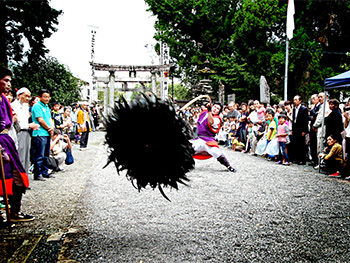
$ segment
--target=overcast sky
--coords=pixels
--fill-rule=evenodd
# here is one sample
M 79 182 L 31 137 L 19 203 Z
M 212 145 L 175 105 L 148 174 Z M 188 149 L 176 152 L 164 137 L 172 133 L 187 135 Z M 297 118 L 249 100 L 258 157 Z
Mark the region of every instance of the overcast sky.
M 58 31 L 45 41 L 47 48 L 50 49 L 50 55 L 57 58 L 60 63 L 67 65 L 72 73 L 76 76 L 86 81 L 91 82 L 91 69 L 88 62 L 91 61 L 91 34 L 92 26 L 98 27 L 95 39 L 95 62 L 119 65 L 151 65 L 151 58 L 145 47 L 146 44 L 155 44 L 156 42 L 153 38 L 155 31 L 154 27 L 155 18 L 151 13 L 146 11 L 147 6 L 143 0 L 51 0 L 50 5 L 54 8 L 64 12 L 59 19 Z M 107 73 L 97 72 L 96 75 L 104 76 Z M 159 64 L 156 59 L 155 64 Z

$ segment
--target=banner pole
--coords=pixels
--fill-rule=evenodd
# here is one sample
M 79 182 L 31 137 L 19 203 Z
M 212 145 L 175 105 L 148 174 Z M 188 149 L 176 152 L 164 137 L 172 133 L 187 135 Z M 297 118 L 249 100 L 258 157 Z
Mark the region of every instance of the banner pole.
M 289 40 L 287 36 L 286 39 L 286 50 L 285 67 L 285 72 L 284 89 L 284 101 L 287 101 L 287 97 L 288 83 L 288 65 L 289 49 Z
M 10 211 L 9 207 L 7 191 L 6 187 L 5 176 L 4 170 L 3 159 L 1 155 L 0 158 L 0 165 L 1 179 L 3 191 L 3 197 L 5 202 L 5 206 L 7 218 L 7 224 L 9 228 L 9 231 L 12 232 L 11 225 Z

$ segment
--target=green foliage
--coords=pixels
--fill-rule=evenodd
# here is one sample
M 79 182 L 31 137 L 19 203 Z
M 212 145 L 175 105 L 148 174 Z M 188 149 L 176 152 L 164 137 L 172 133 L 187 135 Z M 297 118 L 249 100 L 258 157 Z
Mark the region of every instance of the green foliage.
M 346 70 L 346 71 L 350 70 L 350 65 L 349 65 L 345 63 L 340 66 L 341 68 Z M 346 55 L 349 59 L 350 56 L 350 52 L 347 52 Z
M 180 84 L 174 84 L 173 87 L 170 84 L 169 87 L 169 96 L 170 98 L 173 94 L 173 99 L 176 100 L 189 100 L 193 98 L 192 91 L 184 86 Z
M 64 65 L 59 63 L 56 58 L 49 57 L 44 59 L 39 60 L 35 63 L 26 62 L 12 66 L 12 68 L 14 75 L 12 83 L 12 88 L 17 88 L 26 87 L 31 91 L 32 95 L 36 95 L 40 89 L 48 89 L 51 93 L 51 101 L 57 101 L 65 105 L 69 105 L 79 100 L 80 98 L 80 87 L 85 84 L 82 80 L 77 79 Z
M 48 0 L 33 1 L 20 1 L 2 0 L 0 3 L 1 16 L 0 14 L 0 64 L 7 65 L 9 60 L 20 61 L 25 57 L 30 61 L 35 61 L 44 57 L 48 50 L 44 47 L 44 39 L 50 37 L 52 33 L 57 30 L 54 26 L 58 24 L 58 16 L 63 12 L 51 8 Z M 24 52 L 22 39 L 26 39 L 30 47 L 28 51 Z
M 283 97 L 286 45 L 285 40 L 287 5 L 287 0 L 216 0 L 211 1 L 205 0 L 144 0 L 149 5 L 149 9 L 157 18 L 155 27 L 158 31 L 154 38 L 169 44 L 172 61 L 178 65 L 175 75 L 188 85 L 193 86 L 198 83 L 199 77 L 197 73 L 203 66 L 204 61 L 208 58 L 211 64 L 210 68 L 216 71 L 216 75 L 212 75 L 214 91 L 217 89 L 220 80 L 225 86 L 226 94 L 235 93 L 238 101 L 259 98 L 259 81 L 261 74 L 266 77 L 272 93 L 276 98 Z M 302 95 L 304 99 L 323 89 L 325 78 L 333 76 L 343 71 L 340 66 L 349 64 L 349 58 L 344 54 L 349 51 L 350 31 L 347 27 L 350 23 L 350 2 L 335 0 L 325 1 L 317 0 L 295 1 L 295 24 L 294 37 L 289 41 L 290 48 L 288 76 L 288 97 L 292 98 L 296 94 Z
M 197 74 L 198 66 L 201 67 L 207 56 L 211 62 L 211 57 L 218 57 L 222 49 L 229 50 L 230 35 L 231 27 L 230 22 L 233 17 L 235 4 L 228 1 L 208 0 L 170 1 L 145 0 L 150 7 L 149 10 L 159 18 L 154 27 L 158 30 L 155 39 L 166 42 L 169 45 L 171 56 L 178 67 L 173 76 L 180 78 L 185 82 L 191 85 L 197 83 L 198 78 Z
M 283 75 L 284 57 L 284 51 L 281 47 L 281 40 L 284 35 L 283 27 L 286 13 L 286 6 L 280 5 L 279 1 L 263 0 L 259 1 L 242 1 L 232 21 L 232 26 L 234 29 L 231 36 L 234 53 L 232 57 L 228 61 L 227 67 L 230 68 L 227 77 L 238 75 L 240 78 L 233 78 L 230 84 L 231 88 L 236 94 L 236 98 L 243 100 L 259 98 L 260 94 L 259 86 L 259 82 L 261 75 L 265 76 L 273 93 L 276 93 L 281 90 L 282 84 L 281 79 Z
M 102 106 L 104 103 L 104 91 L 98 91 L 97 96 L 98 100 L 102 102 Z

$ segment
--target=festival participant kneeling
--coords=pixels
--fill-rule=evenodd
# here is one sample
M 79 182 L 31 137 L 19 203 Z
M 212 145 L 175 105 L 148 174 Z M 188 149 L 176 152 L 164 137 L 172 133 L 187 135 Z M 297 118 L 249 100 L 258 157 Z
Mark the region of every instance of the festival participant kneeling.
M 226 167 L 232 172 L 236 172 L 236 170 L 232 167 L 227 159 L 221 151 L 214 137 L 219 132 L 221 123 L 221 119 L 219 115 L 222 109 L 221 103 L 214 103 L 214 105 L 208 105 L 206 110 L 202 112 L 198 119 L 197 127 L 198 137 L 190 141 L 195 151 L 195 155 L 193 157 L 197 159 L 207 159 L 213 157 L 217 159 L 220 163 Z
M 64 153 L 64 149 L 71 149 L 71 143 L 69 139 L 69 136 L 66 134 L 63 135 L 63 141 L 62 138 L 61 131 L 58 129 L 54 129 L 54 132 L 52 138 L 51 136 L 50 156 L 50 157 L 55 159 L 58 167 L 53 170 L 57 172 L 63 171 L 65 170 L 60 167 L 65 161 L 67 156 L 65 152 Z
M 341 177 L 341 173 L 343 168 L 342 147 L 336 140 L 334 135 L 330 135 L 327 139 L 327 143 L 331 149 L 330 149 L 328 154 L 324 153 L 320 153 L 319 156 L 325 160 L 326 165 L 326 169 L 330 172 L 329 177 L 333 177 L 337 178 Z

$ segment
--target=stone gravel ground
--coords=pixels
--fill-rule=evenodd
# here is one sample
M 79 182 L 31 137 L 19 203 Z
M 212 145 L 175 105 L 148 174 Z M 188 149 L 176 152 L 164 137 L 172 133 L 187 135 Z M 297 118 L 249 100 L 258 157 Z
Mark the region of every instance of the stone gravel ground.
M 190 181 L 188 186 L 180 185 L 179 190 L 163 189 L 172 202 L 163 198 L 158 190 L 145 189 L 139 193 L 122 173 L 119 177 L 113 164 L 102 170 L 106 162 L 106 151 L 103 141 L 104 134 L 101 132 L 91 133 L 90 151 L 82 152 L 74 150 L 75 164 L 66 167 L 66 172 L 57 174 L 57 178 L 50 179 L 45 182 L 33 182 L 23 201 L 23 211 L 35 214 L 36 218 L 34 222 L 16 225 L 13 234 L 44 234 L 45 238 L 51 234 L 69 232 L 56 242 L 58 247 L 64 242 L 59 259 L 80 262 L 350 262 L 350 184 L 343 180 L 327 178 L 310 167 L 293 165 L 288 167 L 269 162 L 261 158 L 223 149 L 231 163 L 238 169 L 238 173 L 230 173 L 214 159 L 196 162 L 196 168 L 188 174 Z M 42 252 L 39 245 L 34 251 L 28 262 L 55 262 L 45 260 L 39 255 L 51 252 Z

